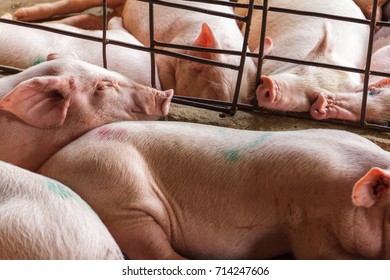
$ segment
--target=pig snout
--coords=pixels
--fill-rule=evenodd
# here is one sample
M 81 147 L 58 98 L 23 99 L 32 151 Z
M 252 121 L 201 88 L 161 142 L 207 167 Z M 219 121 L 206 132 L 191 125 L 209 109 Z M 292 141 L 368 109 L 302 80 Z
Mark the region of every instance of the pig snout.
M 276 81 L 267 76 L 262 76 L 260 79 L 260 83 L 256 91 L 256 96 L 258 101 L 261 106 L 268 107 L 269 107 L 273 104 L 279 100 L 279 87 Z
M 162 91 L 157 91 L 157 93 L 158 99 L 161 104 L 162 105 L 158 107 L 161 108 L 161 112 L 163 116 L 164 116 L 168 115 L 170 107 L 171 102 L 174 92 L 171 88 L 170 90 Z
M 140 113 L 144 112 L 146 115 L 153 116 L 166 116 L 169 112 L 171 102 L 174 92 L 172 89 L 162 91 L 150 88 L 142 87 L 145 89 L 150 89 L 145 91 L 146 90 L 137 91 L 137 94 L 133 98 L 135 105 L 135 111 L 140 110 Z

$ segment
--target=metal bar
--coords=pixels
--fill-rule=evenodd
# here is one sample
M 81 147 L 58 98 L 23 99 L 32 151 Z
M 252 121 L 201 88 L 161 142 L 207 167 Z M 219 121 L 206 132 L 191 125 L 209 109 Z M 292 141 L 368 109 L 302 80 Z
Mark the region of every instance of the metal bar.
M 241 56 L 241 51 L 228 50 L 224 49 L 219 49 L 202 47 L 198 47 L 187 45 L 178 44 L 174 44 L 162 42 L 155 41 L 155 46 L 159 46 L 160 47 L 176 49 L 187 50 L 203 52 L 208 52 L 212 53 L 225 54 L 232 55 Z
M 278 56 L 274 56 L 270 55 L 263 58 L 266 59 L 274 60 L 278 61 L 292 63 L 296 64 L 312 66 L 326 68 L 343 71 L 358 73 L 363 74 L 365 73 L 365 70 L 357 68 L 343 66 L 331 64 L 315 62 L 313 61 L 309 61 L 293 59 Z
M 248 12 L 246 17 L 210 10 L 179 4 L 171 3 L 160 0 L 140 0 L 138 1 L 149 2 L 149 8 L 152 10 L 152 15 L 149 20 L 154 23 L 153 8 L 150 8 L 154 4 L 183 9 L 247 22 L 251 20 L 253 10 L 262 10 L 263 14 L 263 22 L 259 54 L 251 53 L 246 53 L 246 48 L 243 52 L 230 50 L 220 50 L 162 43 L 154 41 L 154 30 L 150 32 L 151 36 L 150 47 L 135 45 L 113 40 L 107 40 L 106 34 L 107 14 L 107 0 L 102 0 L 103 4 L 104 29 L 102 38 L 72 32 L 41 25 L 0 18 L 0 22 L 28 28 L 31 28 L 73 37 L 102 43 L 103 51 L 103 60 L 106 60 L 105 48 L 109 44 L 118 46 L 131 48 L 136 50 L 149 52 L 151 56 L 152 69 L 155 69 L 155 61 L 153 62 L 155 54 L 166 55 L 201 63 L 205 63 L 219 67 L 224 67 L 238 71 L 242 70 L 241 66 L 246 57 L 262 58 L 264 51 L 263 43 L 265 38 L 267 12 L 287 13 L 304 16 L 318 17 L 361 24 L 365 24 L 370 26 L 370 35 L 366 65 L 365 69 L 360 69 L 335 65 L 305 61 L 275 56 L 265 56 L 263 59 L 275 60 L 285 62 L 333 69 L 364 74 L 364 92 L 362 104 L 362 113 L 360 122 L 352 122 L 336 120 L 329 120 L 330 123 L 337 123 L 376 129 L 379 130 L 390 131 L 390 127 L 367 123 L 365 121 L 365 114 L 367 103 L 368 81 L 370 75 L 390 77 L 390 73 L 384 73 L 376 71 L 370 71 L 371 57 L 375 24 L 376 8 L 378 0 L 374 0 L 374 7 L 371 20 L 360 19 L 307 11 L 303 11 L 274 7 L 270 7 L 267 0 L 264 0 L 263 5 L 254 5 L 253 0 L 248 4 L 244 4 L 211 0 L 183 0 L 183 2 L 194 2 L 233 7 L 252 9 L 251 13 Z M 173 102 L 181 104 L 203 108 L 226 113 L 232 113 L 232 109 L 246 110 L 258 113 L 260 112 L 265 113 L 311 119 L 308 114 L 304 114 L 289 112 L 268 111 L 248 104 L 241 104 L 237 102 L 232 102 L 212 100 L 181 96 L 174 96 Z M 232 55 L 241 55 L 241 60 L 240 65 L 232 65 L 204 59 L 157 48 L 155 47 L 161 47 L 175 49 L 202 51 Z M 10 67 L 0 66 L 0 73 L 15 74 L 22 70 Z M 390 23 L 379 21 L 375 26 L 390 27 Z M 237 98 L 239 90 L 239 85 L 235 88 L 234 98 Z M 156 73 L 152 73 L 152 79 L 154 79 Z M 261 65 L 260 70 L 257 74 L 261 74 Z M 259 58 L 259 66 L 261 63 Z M 150 26 L 154 29 L 153 25 Z
M 368 25 L 370 21 L 365 19 L 361 19 L 350 17 L 341 16 L 324 13 L 297 10 L 285 8 L 276 7 L 268 6 L 268 11 L 272 12 L 283 13 L 307 16 L 325 18 L 334 20 L 350 22 L 361 24 L 366 24 Z M 255 5 L 254 9 L 264 10 L 262 5 Z
M 234 8 L 247 8 L 248 4 L 245 4 L 233 2 L 228 2 L 212 0 L 183 0 L 181 1 L 193 2 L 202 3 L 213 4 L 221 6 L 228 6 Z
M 206 14 L 223 17 L 241 21 L 246 19 L 244 17 L 233 14 L 231 14 L 210 10 L 196 7 L 185 5 L 174 3 L 167 2 L 159 0 L 138 0 L 138 1 L 151 3 L 169 7 L 183 9 Z
M 188 55 L 179 53 L 177 53 L 165 50 L 157 49 L 155 49 L 154 52 L 158 54 L 168 55 L 174 57 L 188 60 L 201 63 L 212 65 L 220 67 L 223 67 L 235 70 L 238 70 L 239 66 L 231 64 L 218 62 L 213 60 L 204 59 L 193 56 Z
M 257 56 L 258 60 L 258 64 L 256 78 L 256 84 L 255 82 L 256 88 L 257 88 L 260 83 L 260 78 L 262 74 L 262 68 L 264 53 L 264 45 L 266 33 L 266 26 L 268 11 L 268 0 L 264 0 L 263 3 L 263 8 L 261 32 L 260 36 L 259 49 L 259 53 Z M 258 108 L 258 101 L 255 93 L 254 95 L 253 102 L 256 108 L 257 106 Z
M 156 75 L 155 71 L 156 67 L 155 62 L 155 55 L 154 51 L 153 51 L 155 47 L 154 32 L 154 10 L 153 3 L 149 3 L 149 31 L 150 39 L 149 44 L 150 42 L 150 47 L 151 53 L 150 51 L 151 75 L 151 83 L 152 87 L 156 88 Z
M 177 104 L 193 106 L 198 108 L 214 110 L 215 111 L 226 113 L 228 113 L 231 111 L 228 108 L 214 105 L 208 104 L 201 102 L 196 102 L 189 100 L 182 99 L 175 96 L 172 98 L 172 102 Z
M 370 72 L 373 43 L 373 42 L 375 30 L 375 26 L 377 7 L 378 0 L 374 0 L 373 5 L 370 26 L 370 30 L 368 46 L 366 61 L 365 71 L 364 76 L 363 97 L 362 99 L 361 114 L 360 122 L 363 127 L 366 123 L 365 118 L 366 120 L 366 113 L 368 94 L 368 87 Z
M 107 0 L 103 0 L 103 23 L 102 46 L 102 53 L 103 63 L 103 67 L 107 69 L 107 29 Z
M 237 109 L 237 105 L 239 96 L 242 79 L 244 71 L 246 57 L 248 46 L 248 42 L 250 30 L 251 23 L 253 12 L 254 0 L 250 0 L 249 5 L 250 3 L 250 5 L 247 11 L 246 22 L 245 30 L 242 48 L 241 53 L 242 51 L 240 62 L 235 90 L 231 108 L 230 110 L 230 114 L 234 114 L 235 113 Z

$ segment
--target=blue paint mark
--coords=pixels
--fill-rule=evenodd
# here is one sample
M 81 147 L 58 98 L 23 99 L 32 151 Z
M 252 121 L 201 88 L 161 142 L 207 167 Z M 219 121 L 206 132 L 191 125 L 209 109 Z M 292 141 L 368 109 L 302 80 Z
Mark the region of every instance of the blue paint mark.
M 230 150 L 226 150 L 222 151 L 223 155 L 228 161 L 233 162 L 237 161 L 239 159 L 240 155 L 240 153 L 238 149 L 232 149 Z
M 38 57 L 34 62 L 33 60 L 32 66 L 34 66 L 46 61 L 47 60 L 43 57 Z
M 263 143 L 271 134 L 272 133 L 263 133 L 259 135 L 259 136 L 252 140 L 246 143 L 242 146 L 238 148 L 235 148 L 222 150 L 222 154 L 224 158 L 231 162 L 237 162 L 240 158 L 242 156 L 243 152 L 250 152 L 257 147 Z
M 64 185 L 54 180 L 50 179 L 48 179 L 48 185 L 47 185 L 49 190 L 56 194 L 63 199 L 73 198 L 74 197 L 74 193 L 71 191 Z
M 382 89 L 374 89 L 372 90 L 371 90 L 367 93 L 371 96 L 374 96 L 380 94 L 381 90 Z

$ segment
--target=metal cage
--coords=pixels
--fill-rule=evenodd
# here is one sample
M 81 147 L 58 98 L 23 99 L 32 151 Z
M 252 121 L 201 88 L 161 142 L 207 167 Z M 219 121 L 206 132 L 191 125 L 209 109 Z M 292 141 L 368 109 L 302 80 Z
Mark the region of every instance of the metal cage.
M 353 18 L 320 13 L 273 7 L 268 5 L 268 0 L 263 0 L 263 5 L 256 5 L 253 0 L 249 0 L 249 4 L 241 4 L 233 1 L 227 2 L 222 2 L 214 0 L 182 0 L 184 4 L 178 4 L 162 0 L 138 0 L 149 4 L 150 47 L 140 46 L 107 39 L 107 0 L 102 0 L 103 16 L 103 34 L 101 38 L 70 32 L 36 24 L 5 19 L 0 18 L 0 22 L 29 28 L 33 28 L 92 41 L 101 42 L 102 46 L 102 55 L 103 65 L 107 68 L 106 48 L 108 44 L 135 49 L 141 51 L 149 52 L 151 57 L 151 84 L 155 86 L 155 54 L 165 55 L 231 69 L 238 72 L 234 96 L 231 102 L 180 96 L 174 96 L 173 101 L 175 103 L 197 107 L 234 115 L 237 110 L 243 110 L 258 113 L 267 113 L 304 118 L 312 118 L 307 114 L 286 112 L 268 111 L 258 107 L 256 101 L 251 105 L 238 103 L 239 91 L 243 74 L 244 64 L 247 57 L 258 57 L 258 64 L 256 86 L 258 85 L 262 70 L 262 60 L 274 60 L 296 64 L 307 65 L 363 74 L 364 78 L 363 98 L 362 100 L 360 122 L 333 120 L 325 120 L 331 123 L 341 123 L 346 125 L 390 131 L 390 126 L 374 124 L 366 122 L 366 113 L 369 76 L 374 75 L 390 78 L 390 73 L 379 72 L 370 70 L 371 59 L 374 35 L 376 26 L 385 27 L 390 27 L 390 23 L 380 21 L 376 22 L 377 0 L 373 0 L 374 5 L 371 20 Z M 264 42 L 267 25 L 267 15 L 269 11 L 280 13 L 287 13 L 309 17 L 318 17 L 340 21 L 351 22 L 355 24 L 364 24 L 370 27 L 366 65 L 364 69 L 353 68 L 335 65 L 292 59 L 287 56 L 279 56 L 267 55 L 263 57 L 264 51 L 263 41 Z M 197 12 L 244 22 L 246 23 L 242 51 L 219 49 L 203 48 L 159 42 L 154 39 L 154 5 L 168 6 L 174 9 L 185 9 Z M 161 49 L 161 47 L 167 47 L 171 49 L 194 50 L 240 56 L 240 65 L 235 65 L 217 62 Z M 247 52 L 247 47 L 252 16 L 254 10 L 261 10 L 263 14 L 259 53 Z M 210 4 L 229 6 L 235 8 L 247 8 L 247 16 L 242 16 L 193 7 L 184 2 L 202 2 Z M 16 73 L 21 70 L 0 65 L 0 74 L 7 75 Z

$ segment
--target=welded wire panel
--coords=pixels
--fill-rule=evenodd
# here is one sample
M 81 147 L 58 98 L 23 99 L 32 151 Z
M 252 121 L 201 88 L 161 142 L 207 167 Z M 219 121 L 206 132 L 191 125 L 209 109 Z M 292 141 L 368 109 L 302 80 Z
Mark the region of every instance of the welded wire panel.
M 243 76 L 245 60 L 248 57 L 258 59 L 256 87 L 259 83 L 259 78 L 262 73 L 263 60 L 272 60 L 295 64 L 306 65 L 363 74 L 364 82 L 362 106 L 360 122 L 355 123 L 331 120 L 327 122 L 341 123 L 390 131 L 390 127 L 379 125 L 367 124 L 365 118 L 367 103 L 369 75 L 375 75 L 385 77 L 390 77 L 390 73 L 386 73 L 370 70 L 374 34 L 376 25 L 385 28 L 390 28 L 390 23 L 384 22 L 375 22 L 376 8 L 378 0 L 373 0 L 374 4 L 373 15 L 371 20 L 352 18 L 329 14 L 274 7 L 270 6 L 268 0 L 264 0 L 262 5 L 255 4 L 253 0 L 249 0 L 247 4 L 237 3 L 233 1 L 229 2 L 213 0 L 182 0 L 180 4 L 173 3 L 168 0 L 138 0 L 149 3 L 150 47 L 129 44 L 115 40 L 107 40 L 107 0 L 102 0 L 103 14 L 103 24 L 104 28 L 102 38 L 72 32 L 41 25 L 5 19 L 0 19 L 1 23 L 16 25 L 25 28 L 31 28 L 97 42 L 102 43 L 102 59 L 104 67 L 107 67 L 106 49 L 109 44 L 151 53 L 151 84 L 155 87 L 155 55 L 164 55 L 230 69 L 237 71 L 237 79 L 233 97 L 230 102 L 183 96 L 174 96 L 173 102 L 186 105 L 228 113 L 233 115 L 237 109 L 255 112 L 264 112 L 265 110 L 257 107 L 257 103 L 255 99 L 253 104 L 238 104 L 239 91 Z M 293 14 L 305 17 L 317 17 L 359 24 L 364 24 L 370 26 L 370 34 L 367 55 L 366 67 L 363 69 L 294 59 L 287 57 L 268 55 L 263 57 L 265 36 L 267 28 L 267 16 L 268 12 Z M 154 27 L 157 23 L 154 18 L 154 10 L 157 5 L 168 7 L 172 9 L 184 9 L 199 13 L 203 13 L 217 17 L 222 17 L 244 22 L 247 28 L 243 34 L 244 38 L 241 51 L 225 49 L 204 48 L 156 41 L 154 35 Z M 253 11 L 260 10 L 262 14 L 262 27 L 260 36 L 259 53 L 252 53 L 247 51 L 247 47 Z M 189 50 L 203 52 L 218 53 L 229 55 L 240 56 L 240 63 L 236 65 L 225 63 L 184 54 L 174 50 Z M 203 3 L 247 9 L 247 16 L 242 16 L 191 6 L 191 2 Z M 16 74 L 19 70 L 11 67 L 0 66 L 0 74 Z M 300 114 L 285 112 L 277 112 L 276 114 L 288 115 L 311 118 L 308 114 Z

